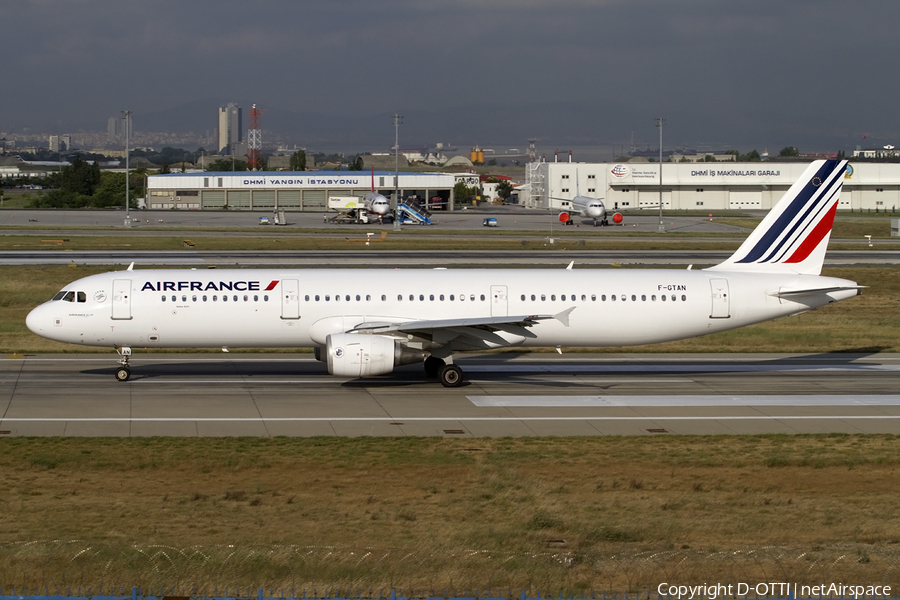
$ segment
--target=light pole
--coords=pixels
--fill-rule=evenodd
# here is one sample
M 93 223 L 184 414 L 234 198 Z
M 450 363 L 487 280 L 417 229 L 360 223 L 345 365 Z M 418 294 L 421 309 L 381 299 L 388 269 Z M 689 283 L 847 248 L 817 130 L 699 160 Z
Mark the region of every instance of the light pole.
M 122 111 L 125 127 L 125 154 L 126 170 L 125 193 L 125 207 L 126 209 L 125 226 L 128 227 L 132 226 L 130 215 L 130 187 L 129 183 L 130 171 L 129 167 L 130 145 L 130 138 L 132 111 Z
M 659 213 L 659 218 L 658 233 L 665 233 L 665 228 L 662 215 L 663 207 L 662 173 L 663 153 L 663 129 L 665 126 L 665 118 L 659 116 L 656 120 L 656 125 L 659 130 Z
M 395 127 L 395 143 L 394 147 L 395 155 L 395 189 L 391 204 L 394 211 L 394 216 L 393 229 L 401 229 L 398 207 L 399 203 L 399 127 L 402 122 L 402 115 L 395 113 L 392 117 L 393 123 Z

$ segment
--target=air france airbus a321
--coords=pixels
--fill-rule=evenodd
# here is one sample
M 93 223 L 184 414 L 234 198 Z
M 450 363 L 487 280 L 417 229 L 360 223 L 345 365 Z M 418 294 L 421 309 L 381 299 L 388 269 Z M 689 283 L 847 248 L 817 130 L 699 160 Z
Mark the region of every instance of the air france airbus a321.
M 455 352 L 533 346 L 622 346 L 664 342 L 727 330 L 801 312 L 857 295 L 861 287 L 852 281 L 820 276 L 845 172 L 846 161 L 814 161 L 730 259 L 704 270 L 554 270 L 429 269 L 425 270 L 301 270 L 287 269 L 189 270 L 129 270 L 90 276 L 73 282 L 27 316 L 27 327 L 40 336 L 72 344 L 115 347 L 121 357 L 115 376 L 120 382 L 129 380 L 132 348 L 163 348 L 312 347 L 331 374 L 344 377 L 365 377 L 391 373 L 397 366 L 422 362 L 427 373 L 449 388 L 463 383 L 463 371 L 451 361 Z

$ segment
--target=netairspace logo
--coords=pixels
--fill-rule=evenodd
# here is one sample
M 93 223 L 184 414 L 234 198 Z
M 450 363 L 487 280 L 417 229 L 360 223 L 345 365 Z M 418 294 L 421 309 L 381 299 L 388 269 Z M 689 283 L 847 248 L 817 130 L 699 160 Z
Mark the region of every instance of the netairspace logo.
M 666 582 L 659 584 L 657 591 L 660 596 L 666 596 L 673 599 L 695 599 L 714 600 L 727 597 L 765 597 L 770 595 L 782 598 L 790 596 L 794 598 L 804 598 L 825 596 L 830 597 L 852 598 L 856 600 L 863 598 L 887 598 L 891 596 L 891 586 L 868 585 L 846 585 L 842 583 L 824 583 L 817 585 L 800 585 L 788 582 L 775 582 L 726 584 L 676 585 Z

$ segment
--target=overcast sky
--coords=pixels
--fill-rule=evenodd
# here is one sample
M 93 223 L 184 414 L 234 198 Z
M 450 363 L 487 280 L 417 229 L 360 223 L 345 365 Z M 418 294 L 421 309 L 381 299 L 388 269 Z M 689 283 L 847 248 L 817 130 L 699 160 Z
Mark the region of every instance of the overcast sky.
M 393 128 L 386 116 L 400 111 L 408 135 L 416 131 L 409 119 L 433 120 L 434 127 L 418 129 L 420 136 L 443 135 L 458 144 L 475 143 L 485 122 L 465 117 L 481 110 L 499 123 L 507 113 L 513 121 L 489 133 L 511 143 L 531 137 L 588 144 L 620 144 L 657 145 L 653 117 L 666 116 L 666 145 L 779 149 L 788 143 L 810 151 L 899 143 L 898 0 L 757 0 L 17 0 L 0 3 L 4 50 L 0 130 L 104 128 L 107 117 L 127 108 L 139 116 L 205 102 L 211 115 L 218 103 L 236 100 L 247 109 L 253 101 L 270 110 L 387 120 L 384 135 L 392 139 Z M 215 126 L 212 118 L 197 129 Z

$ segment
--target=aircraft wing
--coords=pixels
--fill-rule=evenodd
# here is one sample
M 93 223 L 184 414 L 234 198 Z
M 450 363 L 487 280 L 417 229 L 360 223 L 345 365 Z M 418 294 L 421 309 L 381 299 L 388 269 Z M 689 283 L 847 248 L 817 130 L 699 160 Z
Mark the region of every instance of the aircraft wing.
M 347 333 L 384 335 L 411 334 L 426 335 L 438 343 L 447 343 L 459 337 L 466 337 L 501 345 L 509 344 L 495 332 L 506 332 L 529 337 L 535 336 L 526 329 L 540 321 L 556 319 L 568 327 L 569 317 L 575 306 L 556 314 L 504 316 L 410 321 L 404 322 L 365 322 L 357 325 Z

